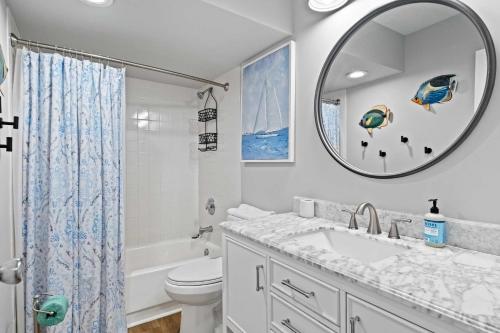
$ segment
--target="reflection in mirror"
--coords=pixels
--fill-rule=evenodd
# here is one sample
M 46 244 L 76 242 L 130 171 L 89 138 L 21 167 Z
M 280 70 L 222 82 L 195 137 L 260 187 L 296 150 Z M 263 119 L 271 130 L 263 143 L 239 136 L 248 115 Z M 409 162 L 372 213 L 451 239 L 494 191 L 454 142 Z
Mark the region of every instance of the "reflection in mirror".
M 376 175 L 393 175 L 415 169 L 442 154 L 459 139 L 473 119 L 486 87 L 488 61 L 482 36 L 471 20 L 461 12 L 451 7 L 433 3 L 414 3 L 393 8 L 377 16 L 357 30 L 347 41 L 335 57 L 324 79 L 320 96 L 321 100 L 317 116 L 321 121 L 323 136 L 336 158 L 353 169 Z

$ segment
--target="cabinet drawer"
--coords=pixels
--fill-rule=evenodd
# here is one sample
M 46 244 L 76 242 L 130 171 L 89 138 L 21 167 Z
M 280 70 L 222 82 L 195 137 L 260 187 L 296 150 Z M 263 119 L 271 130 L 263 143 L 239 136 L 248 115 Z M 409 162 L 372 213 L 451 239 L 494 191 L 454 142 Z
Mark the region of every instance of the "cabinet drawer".
M 274 295 L 271 295 L 271 331 L 277 333 L 332 333 L 337 332 L 327 327 L 306 314 L 302 312 L 287 302 L 278 298 Z
M 339 320 L 340 294 L 338 289 L 318 280 L 306 275 L 291 267 L 271 259 L 271 284 L 273 289 L 285 295 L 294 301 L 309 309 L 334 325 L 340 325 Z
M 373 305 L 353 296 L 348 294 L 347 297 L 347 314 L 347 332 L 360 333 L 377 333 L 381 332 L 388 333 L 429 333 L 431 332 L 404 319 Z

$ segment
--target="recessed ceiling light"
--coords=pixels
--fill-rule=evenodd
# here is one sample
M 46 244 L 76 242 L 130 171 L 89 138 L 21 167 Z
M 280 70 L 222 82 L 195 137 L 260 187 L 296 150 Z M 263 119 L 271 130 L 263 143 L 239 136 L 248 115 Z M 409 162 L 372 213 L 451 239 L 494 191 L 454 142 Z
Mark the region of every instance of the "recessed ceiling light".
M 80 0 L 83 2 L 89 5 L 101 7 L 107 7 L 112 5 L 114 1 L 115 0 Z
M 336 10 L 344 6 L 349 0 L 309 0 L 308 3 L 309 7 L 313 10 L 319 12 L 326 12 Z
M 346 74 L 347 77 L 351 79 L 358 79 L 363 77 L 367 75 L 367 72 L 362 70 L 355 70 L 357 71 L 353 71 Z

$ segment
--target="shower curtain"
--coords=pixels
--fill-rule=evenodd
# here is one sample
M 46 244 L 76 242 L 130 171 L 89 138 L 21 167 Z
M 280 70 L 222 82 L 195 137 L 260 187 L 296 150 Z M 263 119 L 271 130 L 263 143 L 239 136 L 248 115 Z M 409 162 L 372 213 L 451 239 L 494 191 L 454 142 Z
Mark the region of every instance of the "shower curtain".
M 341 128 L 340 111 L 340 106 L 330 102 L 322 102 L 322 113 L 323 125 L 329 142 L 335 150 L 336 149 L 340 154 L 340 132 Z
M 125 70 L 89 61 L 84 61 L 56 54 L 36 53 L 23 48 L 22 55 L 22 97 L 23 119 L 22 184 L 22 213 L 24 249 L 26 264 L 25 289 L 25 306 L 26 332 L 33 332 L 32 301 L 33 295 L 45 292 L 67 296 L 70 305 L 64 322 L 49 329 L 49 332 L 81 333 L 96 332 L 126 332 L 123 256 L 124 251 L 123 176 L 123 143 L 122 134 L 125 103 Z

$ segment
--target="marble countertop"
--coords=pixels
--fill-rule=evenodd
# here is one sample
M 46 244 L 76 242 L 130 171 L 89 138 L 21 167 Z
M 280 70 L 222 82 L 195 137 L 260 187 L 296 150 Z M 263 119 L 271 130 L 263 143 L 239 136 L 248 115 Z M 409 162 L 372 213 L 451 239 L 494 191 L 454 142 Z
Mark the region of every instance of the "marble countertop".
M 422 240 L 406 237 L 396 240 L 388 239 L 386 233 L 379 235 L 367 235 L 366 229 L 348 230 L 345 225 L 320 218 L 304 219 L 294 213 L 280 214 L 249 221 L 223 222 L 220 226 L 227 232 L 233 233 L 300 260 L 323 271 L 355 281 L 384 295 L 406 303 L 416 309 L 473 332 L 500 332 L 500 256 L 493 255 L 449 246 L 441 249 L 437 249 L 425 246 Z M 383 242 L 390 242 L 410 248 L 409 250 L 370 264 L 365 264 L 355 259 L 343 256 L 334 252 L 303 244 L 291 236 L 313 231 L 331 228 Z

